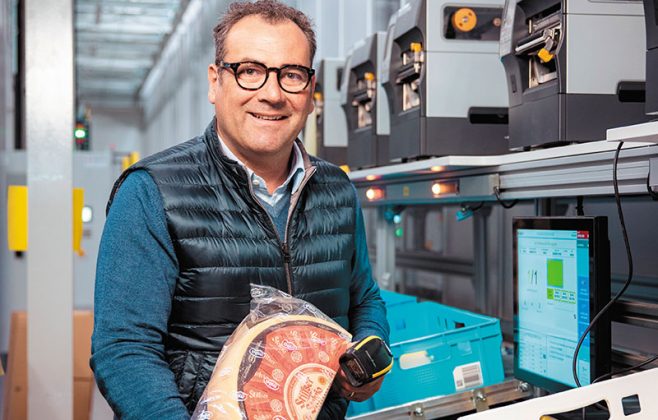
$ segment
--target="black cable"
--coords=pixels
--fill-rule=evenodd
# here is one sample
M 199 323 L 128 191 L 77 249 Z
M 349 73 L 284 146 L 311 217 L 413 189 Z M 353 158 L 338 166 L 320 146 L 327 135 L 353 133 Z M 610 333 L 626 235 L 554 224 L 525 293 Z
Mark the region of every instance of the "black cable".
M 473 212 L 474 213 L 479 210 L 484 206 L 484 202 L 483 201 L 478 204 L 474 206 L 472 206 L 469 204 L 462 203 L 461 206 L 461 210 L 464 211 L 464 212 L 469 210 Z
M 611 378 L 612 376 L 622 374 L 631 371 L 639 369 L 646 365 L 658 360 L 658 355 L 647 359 L 639 364 L 626 368 L 620 370 L 615 372 L 611 372 L 600 376 L 593 380 L 592 384 L 597 382 L 600 380 Z
M 632 254 L 622 209 L 618 183 L 617 173 L 618 161 L 623 142 L 620 142 L 615 153 L 613 165 L 613 184 L 616 203 L 627 255 L 629 270 L 627 279 L 622 288 L 606 306 L 594 317 L 581 337 L 576 348 L 572 362 L 572 371 L 577 387 L 581 386 L 578 376 L 576 367 L 578 354 L 583 341 L 597 320 L 620 298 L 629 286 L 632 280 L 633 274 L 633 267 Z M 610 378 L 615 375 L 618 375 L 639 369 L 657 360 L 658 356 L 652 356 L 639 364 L 613 372 L 607 373 L 596 378 L 591 382 L 593 384 L 601 380 Z M 658 200 L 658 194 L 651 189 L 649 181 L 649 176 L 647 176 L 646 187 L 653 200 Z M 577 210 L 581 216 L 582 204 L 582 197 L 578 197 Z M 595 402 L 596 407 L 604 411 L 608 411 L 607 408 Z M 582 411 L 583 420 L 585 417 L 585 407 Z
M 624 373 L 642 368 L 646 365 L 658 360 L 658 356 L 653 356 L 649 358 L 638 364 L 615 372 L 611 372 L 600 376 L 593 380 L 592 383 L 596 383 L 600 380 L 610 378 L 615 375 L 619 375 Z M 650 185 L 650 179 L 648 174 L 646 181 L 647 190 L 649 194 L 653 200 L 658 200 L 658 193 L 653 191 Z M 619 219 L 623 221 L 623 215 Z M 616 195 L 618 194 L 618 191 L 615 191 Z M 615 169 L 615 175 L 616 173 L 616 167 Z M 628 248 L 627 251 L 631 251 Z M 622 226 L 624 227 L 622 221 Z M 620 209 L 620 207 L 617 208 Z
M 518 203 L 518 199 L 516 199 L 510 202 L 505 202 L 501 199 L 500 194 L 500 190 L 497 186 L 493 188 L 494 194 L 497 200 L 503 208 L 508 209 L 512 208 L 512 207 Z
M 633 263 L 631 250 L 621 204 L 617 174 L 617 170 L 620 151 L 625 142 L 620 142 L 616 150 L 613 163 L 613 185 L 618 215 L 622 230 L 622 235 L 624 240 L 628 262 L 628 277 L 624 284 L 617 294 L 597 313 L 581 336 L 576 347 L 572 361 L 572 373 L 578 388 L 582 386 L 578 378 L 577 365 L 577 359 L 579 351 L 585 338 L 595 324 L 617 301 L 625 292 L 631 283 L 633 275 Z
M 619 375 L 624 373 L 642 368 L 646 365 L 658 360 L 658 356 L 654 356 L 638 364 L 627 368 L 622 369 L 616 372 L 611 372 L 600 376 L 594 379 L 591 384 L 593 384 L 601 380 L 610 378 L 615 375 Z M 602 405 L 597 402 L 593 404 L 600 410 L 605 412 L 609 412 L 608 408 Z M 582 410 L 582 419 L 585 420 L 585 407 Z
M 658 200 L 658 193 L 654 192 L 650 184 L 650 174 L 648 174 L 646 180 L 646 187 L 648 192 L 650 196 L 653 200 Z

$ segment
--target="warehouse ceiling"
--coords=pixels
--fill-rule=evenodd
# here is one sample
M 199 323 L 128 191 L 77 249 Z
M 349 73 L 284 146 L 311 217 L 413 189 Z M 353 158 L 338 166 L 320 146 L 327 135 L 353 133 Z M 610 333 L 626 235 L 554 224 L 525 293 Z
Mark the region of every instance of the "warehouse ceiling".
M 150 70 L 156 62 L 168 38 L 173 32 L 190 0 L 75 0 L 76 63 L 77 96 L 80 103 L 111 107 L 129 107 L 136 104 L 139 91 Z

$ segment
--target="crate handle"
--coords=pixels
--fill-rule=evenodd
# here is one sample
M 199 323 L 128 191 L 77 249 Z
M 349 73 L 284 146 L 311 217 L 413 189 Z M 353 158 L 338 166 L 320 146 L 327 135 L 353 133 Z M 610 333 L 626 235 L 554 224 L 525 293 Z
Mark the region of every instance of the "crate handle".
M 423 350 L 418 352 L 409 353 L 401 355 L 399 359 L 399 363 L 400 369 L 405 370 L 411 369 L 427 365 L 433 362 L 434 357 L 429 355 L 427 351 Z

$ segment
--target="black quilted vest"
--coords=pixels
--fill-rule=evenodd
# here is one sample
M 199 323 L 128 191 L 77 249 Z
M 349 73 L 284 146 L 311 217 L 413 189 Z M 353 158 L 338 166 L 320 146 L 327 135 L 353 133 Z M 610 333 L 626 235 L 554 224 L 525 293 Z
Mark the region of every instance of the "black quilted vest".
M 250 283 L 270 285 L 312 303 L 345 328 L 349 328 L 348 313 L 350 302 L 349 288 L 354 250 L 355 196 L 348 178 L 339 168 L 324 161 L 310 157 L 304 152 L 307 174 L 298 192 L 291 197 L 291 207 L 285 242 L 280 241 L 271 218 L 251 192 L 246 173 L 237 163 L 230 160 L 221 153 L 213 119 L 203 135 L 144 159 L 124 172 L 115 185 L 108 204 L 108 212 L 114 195 L 127 175 L 134 170 L 145 169 L 156 183 L 163 201 L 168 228 L 179 263 L 179 270 L 165 344 L 167 361 L 175 375 L 181 394 L 188 408 L 193 410 L 207 383 L 220 350 L 234 329 L 248 313 L 250 300 Z

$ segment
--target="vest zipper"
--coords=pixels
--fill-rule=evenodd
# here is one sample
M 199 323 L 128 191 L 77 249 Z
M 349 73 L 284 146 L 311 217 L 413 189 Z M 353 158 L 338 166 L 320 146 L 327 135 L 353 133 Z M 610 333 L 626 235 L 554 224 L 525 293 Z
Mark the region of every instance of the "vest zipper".
M 284 233 L 284 239 L 283 243 L 279 238 L 275 224 L 272 218 L 264 207 L 260 202 L 254 193 L 252 185 L 245 170 L 241 168 L 247 180 L 248 188 L 251 196 L 254 201 L 263 211 L 266 215 L 274 232 L 284 259 L 284 267 L 288 289 L 288 293 L 293 297 L 292 278 L 291 256 L 287 241 L 288 235 L 289 224 L 292 213 L 297 204 L 299 195 L 310 178 L 315 173 L 316 167 L 311 167 L 306 171 L 306 175 L 296 193 L 291 196 L 291 202 L 289 206 L 289 210 Z
M 288 245 L 285 241 L 281 244 L 281 248 L 284 258 L 284 266 L 286 270 L 286 273 L 288 273 L 288 269 L 290 265 L 291 257 L 289 252 Z M 289 283 L 288 285 L 290 290 L 291 288 L 291 284 Z
M 284 238 L 282 250 L 284 254 L 284 258 L 287 276 L 288 286 L 290 291 L 290 295 L 293 296 L 292 281 L 292 268 L 290 264 L 290 255 L 288 243 L 288 237 L 290 221 L 298 202 L 302 191 L 307 183 L 316 171 L 316 167 L 312 166 L 306 171 L 305 176 L 296 192 L 291 195 L 291 200 L 290 204 L 284 232 Z

